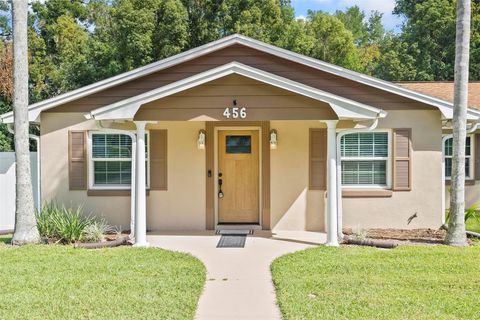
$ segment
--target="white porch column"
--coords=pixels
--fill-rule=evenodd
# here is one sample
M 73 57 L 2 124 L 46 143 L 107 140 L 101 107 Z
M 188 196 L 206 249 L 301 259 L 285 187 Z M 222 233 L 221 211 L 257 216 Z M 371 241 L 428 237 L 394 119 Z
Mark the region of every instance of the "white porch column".
M 327 241 L 326 245 L 331 246 L 339 246 L 337 234 L 337 195 L 338 190 L 337 185 L 337 145 L 336 132 L 337 120 L 330 120 L 325 122 L 327 126 Z
M 146 121 L 135 121 L 137 132 L 136 155 L 136 162 L 135 171 L 136 169 L 135 177 L 136 175 L 135 184 L 136 182 L 135 195 L 136 210 L 135 221 L 135 242 L 134 246 L 141 247 L 147 247 L 148 243 L 146 237 L 146 167 L 145 160 L 146 162 L 145 153 L 145 131 Z

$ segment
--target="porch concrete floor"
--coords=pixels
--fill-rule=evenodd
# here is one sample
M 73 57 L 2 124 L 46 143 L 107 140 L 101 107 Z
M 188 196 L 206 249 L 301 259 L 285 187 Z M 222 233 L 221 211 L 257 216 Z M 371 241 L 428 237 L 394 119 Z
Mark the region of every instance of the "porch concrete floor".
M 270 271 L 270 264 L 275 258 L 288 253 L 325 243 L 326 235 L 322 233 L 281 231 L 275 232 L 255 231 L 254 235 L 248 235 L 245 248 L 215 248 L 220 237 L 212 231 L 187 231 L 183 232 L 153 232 L 148 234 L 148 240 L 151 246 L 159 247 L 164 249 L 189 253 L 198 258 L 204 263 L 207 269 L 207 281 L 196 312 L 196 319 L 281 319 L 281 315 L 277 305 L 275 293 Z

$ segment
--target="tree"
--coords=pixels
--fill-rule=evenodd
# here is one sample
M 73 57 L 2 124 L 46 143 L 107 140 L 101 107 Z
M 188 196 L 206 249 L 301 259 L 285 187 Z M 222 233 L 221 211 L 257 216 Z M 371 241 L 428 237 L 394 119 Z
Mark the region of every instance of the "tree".
M 390 38 L 394 41 L 384 41 L 380 47 L 382 60 L 374 72 L 375 76 L 389 80 L 403 80 L 434 81 L 453 80 L 454 76 L 455 48 L 455 30 L 456 12 L 455 7 L 456 1 L 450 0 L 396 0 L 396 5 L 394 11 L 396 15 L 402 16 L 404 22 L 400 33 Z M 471 33 L 470 80 L 480 80 L 480 1 L 476 0 L 471 3 Z M 408 72 L 403 71 L 402 65 L 408 65 Z M 398 59 L 391 60 L 386 57 L 394 56 Z
M 13 72 L 13 50 L 11 42 L 7 42 L 3 43 L 0 43 L 0 114 L 2 114 L 11 111 L 11 103 L 13 92 L 13 80 L 12 76 Z M 13 142 L 12 135 L 9 133 L 5 124 L 0 124 L 0 151 L 13 151 Z
M 466 137 L 466 122 L 468 98 L 469 66 L 470 30 L 470 21 L 471 9 L 470 0 L 457 0 L 457 13 L 455 51 L 455 70 L 454 93 L 453 135 L 452 179 L 452 186 L 450 205 L 450 216 L 448 232 L 445 240 L 447 244 L 457 246 L 467 246 L 464 218 L 465 212 L 465 159 Z
M 18 245 L 40 242 L 40 238 L 36 223 L 34 208 L 31 176 L 29 146 L 28 92 L 28 55 L 27 32 L 27 0 L 15 0 L 12 5 L 13 31 L 13 81 L 14 85 L 13 96 L 15 135 L 14 133 L 16 168 L 16 204 L 15 227 L 12 243 Z
M 334 15 L 337 18 L 344 24 L 345 28 L 351 32 L 355 40 L 356 44 L 360 45 L 366 42 L 368 38 L 367 30 L 367 26 L 365 22 L 365 13 L 357 6 L 353 6 L 344 10 L 346 11 L 337 10 Z
M 320 12 L 310 11 L 308 15 L 307 24 L 307 36 L 311 37 L 313 45 L 308 55 L 318 59 L 350 69 L 355 70 L 360 70 L 361 66 L 358 51 L 354 43 L 354 39 L 352 33 L 346 29 L 343 23 L 337 18 L 326 13 Z

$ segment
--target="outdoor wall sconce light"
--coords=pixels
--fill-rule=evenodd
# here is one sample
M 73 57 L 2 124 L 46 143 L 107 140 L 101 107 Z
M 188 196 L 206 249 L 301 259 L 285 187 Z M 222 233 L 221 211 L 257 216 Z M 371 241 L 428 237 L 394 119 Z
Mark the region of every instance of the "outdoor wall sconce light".
M 271 129 L 273 130 L 270 130 L 270 149 L 277 149 L 278 142 L 277 137 L 277 131 L 275 129 Z
M 197 147 L 201 150 L 205 149 L 206 135 L 206 134 L 205 130 L 201 129 L 198 134 Z

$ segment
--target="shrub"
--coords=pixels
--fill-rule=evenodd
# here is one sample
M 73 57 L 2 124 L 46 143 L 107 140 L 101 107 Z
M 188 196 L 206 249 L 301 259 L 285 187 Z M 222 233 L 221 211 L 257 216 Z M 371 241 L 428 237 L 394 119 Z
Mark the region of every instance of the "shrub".
M 90 242 L 99 242 L 104 240 L 104 235 L 108 233 L 111 233 L 115 232 L 115 228 L 109 225 L 108 224 L 106 220 L 102 218 L 103 219 L 100 219 L 92 220 L 92 223 L 87 226 L 84 231 L 84 237 L 85 241 Z
M 43 205 L 40 212 L 36 211 L 37 228 L 41 236 L 45 238 L 53 238 L 56 236 L 55 227 L 53 223 L 53 216 L 60 214 L 61 209 L 53 202 L 48 202 Z
M 82 207 L 72 208 L 67 208 L 64 206 L 59 206 L 53 202 L 43 205 L 41 212 L 37 213 L 37 224 L 39 232 L 42 237 L 53 239 L 66 243 L 70 243 L 82 240 L 87 226 L 91 225 L 93 220 L 89 217 L 82 216 Z

